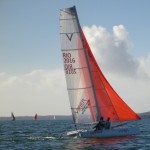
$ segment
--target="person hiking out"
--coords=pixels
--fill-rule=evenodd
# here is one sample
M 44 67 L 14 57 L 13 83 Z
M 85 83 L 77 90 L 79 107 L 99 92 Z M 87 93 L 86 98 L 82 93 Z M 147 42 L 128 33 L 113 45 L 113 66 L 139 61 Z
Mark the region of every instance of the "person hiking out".
M 109 116 L 105 122 L 105 129 L 110 129 L 110 124 L 111 126 L 110 120 Z

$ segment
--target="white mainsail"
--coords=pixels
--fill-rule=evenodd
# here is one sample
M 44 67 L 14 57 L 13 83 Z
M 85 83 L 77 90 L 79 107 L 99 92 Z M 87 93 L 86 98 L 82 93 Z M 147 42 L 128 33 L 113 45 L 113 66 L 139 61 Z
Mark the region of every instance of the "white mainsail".
M 88 63 L 87 64 L 85 49 L 82 37 L 82 31 L 79 24 L 76 12 L 75 7 L 71 7 L 73 8 L 69 8 L 61 10 L 60 17 L 60 30 L 61 44 L 63 59 L 64 64 L 64 68 L 66 79 L 69 97 L 72 113 L 74 120 L 75 123 L 88 123 L 97 121 L 98 115 L 99 115 L 97 111 L 95 97 L 94 95 L 92 83 L 90 75 Z

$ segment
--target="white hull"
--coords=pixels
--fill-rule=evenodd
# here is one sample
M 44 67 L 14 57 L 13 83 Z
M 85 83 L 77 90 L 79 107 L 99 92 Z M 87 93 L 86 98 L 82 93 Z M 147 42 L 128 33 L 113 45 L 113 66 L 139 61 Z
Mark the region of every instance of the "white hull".
M 85 130 L 77 130 L 73 131 L 67 132 L 67 136 L 73 136 L 71 137 L 77 136 L 80 134 L 78 133 L 85 132 L 87 131 Z
M 140 133 L 139 128 L 135 127 L 130 127 L 132 128 L 124 128 L 112 129 L 106 130 L 92 131 L 80 132 L 79 135 L 81 138 L 106 138 L 117 137 L 130 136 L 135 135 Z

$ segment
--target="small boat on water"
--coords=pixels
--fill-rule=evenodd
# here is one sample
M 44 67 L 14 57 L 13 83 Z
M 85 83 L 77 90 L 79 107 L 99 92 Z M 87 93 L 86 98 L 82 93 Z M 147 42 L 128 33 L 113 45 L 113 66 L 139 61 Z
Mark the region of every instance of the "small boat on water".
M 37 114 L 37 112 L 34 117 L 34 120 L 37 120 L 37 116 L 38 118 Z
M 85 127 L 99 122 L 101 116 L 106 120 L 109 116 L 111 123 L 119 122 L 119 123 L 135 121 L 141 119 L 120 97 L 111 86 L 103 74 L 96 61 L 88 43 L 80 25 L 77 14 L 75 6 L 73 7 L 60 10 L 60 27 L 61 49 L 63 58 L 64 66 L 64 70 L 66 79 L 67 87 L 71 108 L 73 119 L 75 125 L 76 131 L 71 131 L 66 134 L 71 136 L 76 135 L 82 138 L 105 138 L 114 137 L 129 136 L 141 133 L 138 127 L 131 127 L 127 126 L 112 128 L 108 130 L 102 130 L 94 131 L 92 128 L 90 129 L 85 128 Z
M 16 119 L 12 111 L 11 113 L 12 121 L 15 121 Z

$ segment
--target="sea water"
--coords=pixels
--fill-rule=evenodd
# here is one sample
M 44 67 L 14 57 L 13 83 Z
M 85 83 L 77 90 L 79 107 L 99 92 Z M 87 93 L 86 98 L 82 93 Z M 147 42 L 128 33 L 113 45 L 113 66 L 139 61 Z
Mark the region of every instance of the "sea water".
M 136 122 L 138 123 L 131 123 L 140 127 L 140 129 L 141 133 L 139 135 L 135 136 L 124 137 L 118 138 L 96 139 L 87 139 L 75 138 L 66 136 L 66 132 L 74 130 L 74 126 L 71 120 L 44 120 L 30 121 L 32 120 L 22 121 L 17 120 L 15 121 L 0 121 L 0 150 L 66 150 L 64 149 L 71 150 L 76 150 L 80 149 L 85 150 L 116 150 L 120 149 L 127 150 L 150 150 L 150 120 L 149 118 L 147 119 L 143 119 L 139 121 Z

